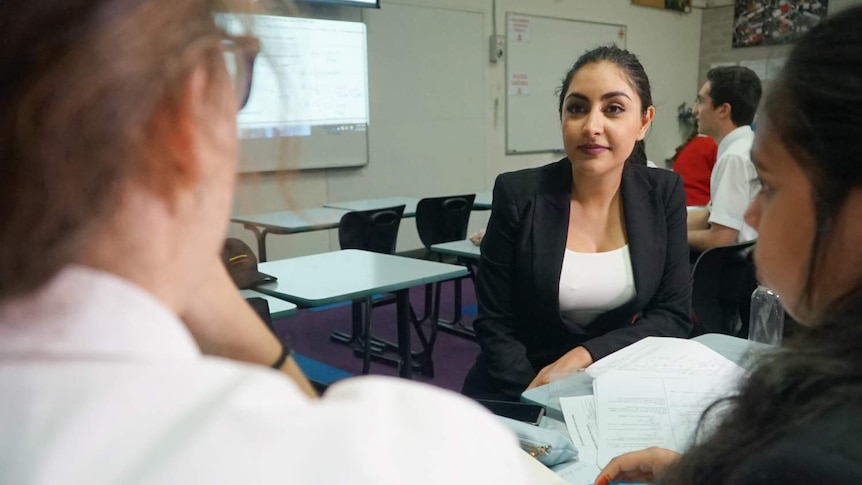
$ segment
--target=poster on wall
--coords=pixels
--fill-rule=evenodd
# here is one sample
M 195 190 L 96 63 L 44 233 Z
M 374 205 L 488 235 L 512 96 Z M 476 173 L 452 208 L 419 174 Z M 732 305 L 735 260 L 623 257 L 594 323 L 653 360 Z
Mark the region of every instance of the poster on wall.
M 634 4 L 665 9 L 686 12 L 691 12 L 691 0 L 632 0 L 633 5 Z
M 745 47 L 763 45 L 774 45 L 790 43 L 821 21 L 826 15 L 829 0 L 735 0 L 734 16 L 733 47 Z

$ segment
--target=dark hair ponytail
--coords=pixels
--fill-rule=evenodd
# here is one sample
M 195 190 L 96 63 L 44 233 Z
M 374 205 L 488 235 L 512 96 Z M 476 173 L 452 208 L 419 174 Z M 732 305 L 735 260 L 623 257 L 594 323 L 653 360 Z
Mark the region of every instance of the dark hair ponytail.
M 784 349 L 759 364 L 735 396 L 719 402 L 710 412 L 725 414 L 717 429 L 693 446 L 678 463 L 666 470 L 659 482 L 669 484 L 730 484 L 739 465 L 783 436 L 845 403 L 862 404 L 862 285 L 857 281 L 855 287 L 842 288 L 844 295 L 809 312 L 812 326 L 804 329 L 787 342 Z M 812 186 L 816 226 L 803 296 L 803 306 L 811 306 L 815 284 L 832 284 L 822 278 L 815 281 L 825 250 L 834 236 L 835 221 L 852 190 L 862 187 L 862 125 L 858 121 L 862 113 L 862 7 L 854 7 L 828 18 L 803 36 L 794 48 L 780 76 L 773 84 L 764 107 L 765 121 L 761 126 L 777 135 L 805 173 Z
M 629 163 L 646 166 L 647 164 L 647 157 L 645 149 L 645 142 L 642 140 L 638 140 L 634 145 L 632 153 L 627 160 L 628 164 Z

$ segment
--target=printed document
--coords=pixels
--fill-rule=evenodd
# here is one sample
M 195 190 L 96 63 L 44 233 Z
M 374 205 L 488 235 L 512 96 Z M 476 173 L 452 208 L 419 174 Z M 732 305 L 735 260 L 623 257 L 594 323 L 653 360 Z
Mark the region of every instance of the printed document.
M 627 452 L 657 446 L 683 452 L 695 438 L 701 416 L 710 405 L 735 391 L 745 372 L 740 366 L 697 341 L 662 337 L 648 337 L 600 360 L 585 370 L 593 379 L 593 396 L 560 397 L 561 406 L 569 433 L 579 452 L 579 465 L 566 470 L 571 483 L 581 483 L 589 474 L 593 476 L 614 457 Z M 716 408 L 700 431 L 708 433 L 715 420 L 721 417 L 721 408 Z
M 586 372 L 594 378 L 612 370 L 633 371 L 644 371 L 661 374 L 699 376 L 738 375 L 743 371 L 738 365 L 699 342 L 692 340 L 667 337 L 647 337 L 599 360 L 587 368 Z

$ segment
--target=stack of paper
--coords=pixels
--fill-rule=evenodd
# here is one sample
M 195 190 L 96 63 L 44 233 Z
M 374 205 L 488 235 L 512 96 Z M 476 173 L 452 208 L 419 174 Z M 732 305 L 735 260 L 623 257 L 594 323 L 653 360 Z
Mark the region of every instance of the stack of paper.
M 682 452 L 692 440 L 702 413 L 713 402 L 733 392 L 745 372 L 741 367 L 700 343 L 691 340 L 657 337 L 648 337 L 597 362 L 586 370 L 593 378 L 593 396 L 561 397 L 561 406 L 570 435 L 579 452 L 580 462 L 577 472 L 573 467 L 570 471 L 573 476 L 593 478 L 612 458 L 621 454 L 653 446 L 658 446 Z M 571 480 L 575 484 L 583 480 Z

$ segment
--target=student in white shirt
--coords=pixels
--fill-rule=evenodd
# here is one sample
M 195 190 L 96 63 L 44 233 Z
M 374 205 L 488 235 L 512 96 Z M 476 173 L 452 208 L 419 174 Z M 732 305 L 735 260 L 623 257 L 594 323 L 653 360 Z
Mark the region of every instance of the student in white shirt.
M 697 118 L 700 133 L 711 136 L 718 145 L 717 160 L 712 172 L 710 182 L 710 203 L 706 208 L 689 212 L 687 221 L 689 247 L 696 252 L 702 252 L 713 247 L 752 240 L 757 237 L 756 231 L 744 222 L 744 212 L 759 190 L 755 168 L 750 157 L 754 136 L 751 126 L 762 92 L 760 80 L 752 70 L 739 66 L 724 66 L 711 69 L 707 75 L 707 80 L 699 91 L 693 112 Z
M 205 0 L 66 0 L 59 2 L 13 0 L 0 3 L 0 144 L 0 456 L 0 483 L 289 483 L 293 484 L 526 483 L 516 439 L 476 404 L 455 394 L 406 381 L 376 377 L 348 379 L 317 401 L 292 360 L 236 291 L 220 260 L 235 179 L 237 151 L 235 116 L 249 89 L 255 38 L 227 36 L 213 22 L 214 2 Z M 290 378 L 266 367 L 276 361 Z

